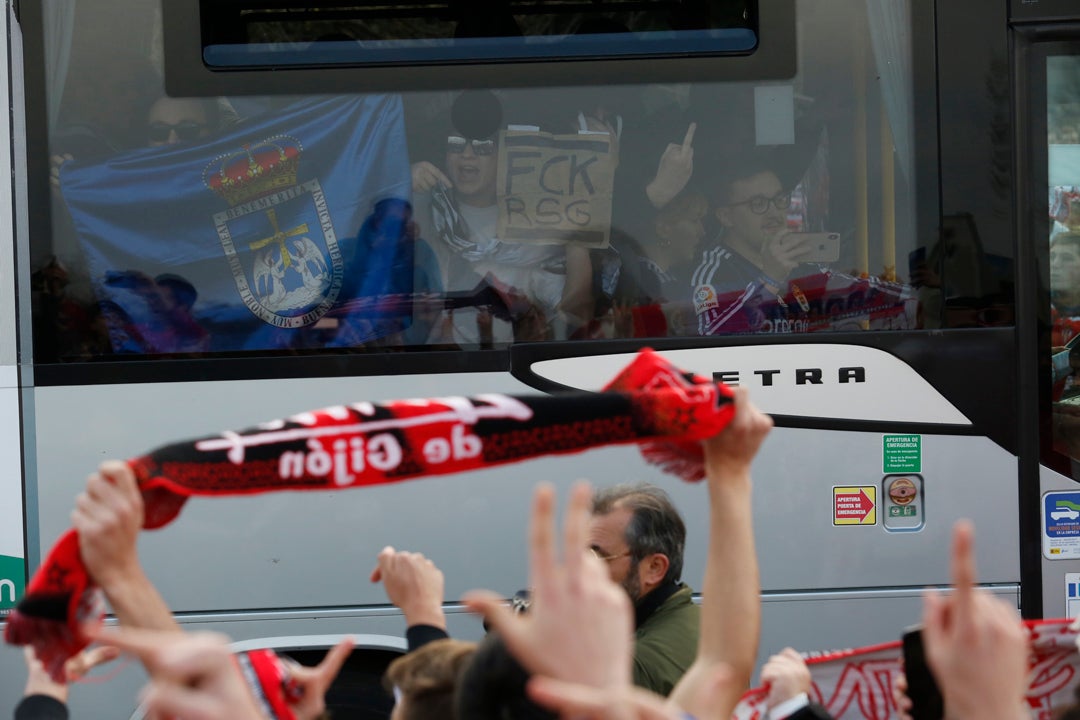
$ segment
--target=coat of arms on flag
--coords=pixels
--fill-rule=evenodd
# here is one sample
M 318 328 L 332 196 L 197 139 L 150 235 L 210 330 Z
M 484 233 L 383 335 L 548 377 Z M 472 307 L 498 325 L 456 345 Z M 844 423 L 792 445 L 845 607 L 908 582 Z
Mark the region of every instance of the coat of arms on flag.
M 407 221 L 390 222 L 387 208 L 399 208 L 406 218 L 412 189 L 401 97 L 374 94 L 307 98 L 232 125 L 212 137 L 181 144 L 132 150 L 98 162 L 71 161 L 61 167 L 60 189 L 71 219 L 114 354 L 257 351 L 354 345 L 409 327 L 412 315 L 413 243 L 406 233 Z M 167 281 L 185 289 L 184 307 L 174 307 L 160 285 Z
M 231 208 L 213 215 L 215 226 L 241 299 L 251 312 L 268 324 L 289 329 L 311 324 L 323 316 L 335 302 L 342 287 L 343 261 L 324 193 L 317 177 L 297 185 L 298 168 L 303 151 L 300 141 L 288 136 L 275 136 L 214 160 L 203 173 L 206 186 L 228 202 Z M 242 256 L 237 251 L 238 244 L 250 251 Z

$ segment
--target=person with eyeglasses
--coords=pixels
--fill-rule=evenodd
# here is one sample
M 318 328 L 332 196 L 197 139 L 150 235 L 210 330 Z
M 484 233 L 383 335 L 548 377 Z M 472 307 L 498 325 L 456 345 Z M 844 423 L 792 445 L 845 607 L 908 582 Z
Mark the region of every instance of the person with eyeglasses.
M 715 217 L 722 228 L 716 244 L 703 250 L 690 282 L 699 335 L 811 332 L 820 330 L 897 329 L 915 327 L 917 301 L 911 288 L 900 283 L 836 272 L 812 252 L 821 241 L 816 234 L 795 233 L 787 220 L 792 203 L 792 189 L 785 187 L 766 154 L 758 152 L 732 160 L 730 171 L 714 191 Z
M 439 327 L 444 336 L 438 340 L 467 348 L 484 348 L 516 341 L 564 339 L 590 320 L 592 313 L 592 267 L 588 249 L 570 245 L 520 244 L 499 241 L 496 231 L 499 213 L 497 201 L 498 134 L 503 125 L 502 103 L 488 90 L 463 91 L 452 104 L 450 129 L 445 140 L 445 172 L 427 161 L 412 165 L 414 201 L 422 231 L 439 258 L 446 292 L 471 291 L 488 284 L 505 299 L 506 309 L 458 307 L 448 312 L 448 322 Z
M 784 243 L 779 240 L 789 233 L 787 211 L 791 205 L 791 192 L 784 187 L 776 173 L 760 158 L 754 158 L 750 164 L 739 162 L 740 172 L 722 182 L 716 195 L 715 217 L 721 227 L 720 244 L 705 250 L 692 276 L 691 283 L 699 334 L 706 335 L 756 331 L 764 319 L 758 309 L 763 304 L 781 302 L 787 290 L 787 279 L 809 249 L 801 243 Z
M 630 485 L 618 485 L 598 490 L 594 497 L 589 532 L 589 546 L 592 553 L 606 564 L 610 578 L 623 588 L 633 605 L 635 613 L 635 645 L 633 674 L 634 684 L 667 696 L 696 658 L 700 630 L 700 608 L 693 603 L 692 590 L 681 581 L 686 533 L 684 522 L 667 493 L 661 488 L 645 483 Z

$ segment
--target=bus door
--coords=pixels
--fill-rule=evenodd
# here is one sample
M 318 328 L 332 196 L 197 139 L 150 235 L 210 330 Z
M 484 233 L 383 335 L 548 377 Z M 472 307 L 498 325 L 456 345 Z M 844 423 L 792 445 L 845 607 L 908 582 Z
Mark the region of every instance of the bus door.
M 1016 40 L 1019 161 L 1019 224 L 1021 275 L 1029 280 L 1032 292 L 1024 293 L 1017 310 L 1030 322 L 1021 327 L 1021 346 L 1029 350 L 1020 362 L 1039 380 L 1024 387 L 1039 387 L 1036 397 L 1024 392 L 1026 424 L 1039 432 L 1031 436 L 1031 463 L 1025 463 L 1021 493 L 1022 521 L 1027 528 L 1022 535 L 1026 583 L 1040 591 L 1044 617 L 1080 617 L 1080 463 L 1080 303 L 1080 13 L 1072 4 L 1048 2 L 1024 5 L 1014 2 L 1012 21 Z

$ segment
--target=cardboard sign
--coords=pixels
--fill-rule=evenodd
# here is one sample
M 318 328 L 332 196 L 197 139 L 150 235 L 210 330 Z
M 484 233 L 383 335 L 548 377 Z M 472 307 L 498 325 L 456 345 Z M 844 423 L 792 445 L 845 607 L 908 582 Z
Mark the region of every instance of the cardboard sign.
M 614 172 L 617 164 L 617 154 L 608 135 L 600 134 L 553 135 L 548 133 L 528 131 L 506 131 L 501 134 L 498 158 L 497 190 L 499 210 L 497 236 L 503 242 L 539 244 L 571 244 L 591 248 L 602 248 L 608 245 L 610 229 Z

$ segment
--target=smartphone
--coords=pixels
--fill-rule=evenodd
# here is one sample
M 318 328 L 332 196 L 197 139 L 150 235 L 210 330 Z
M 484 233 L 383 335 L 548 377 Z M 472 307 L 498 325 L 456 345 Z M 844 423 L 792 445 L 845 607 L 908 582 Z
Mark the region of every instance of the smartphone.
M 841 240 L 840 234 L 835 232 L 812 232 L 806 233 L 799 232 L 786 234 L 781 241 L 786 245 L 801 243 L 807 252 L 800 258 L 801 262 L 810 262 L 831 263 L 839 260 Z
M 908 688 L 907 694 L 913 704 L 911 712 L 912 720 L 942 720 L 944 713 L 943 699 L 939 688 L 925 660 L 921 626 L 914 626 L 906 629 L 902 637 L 904 671 Z

